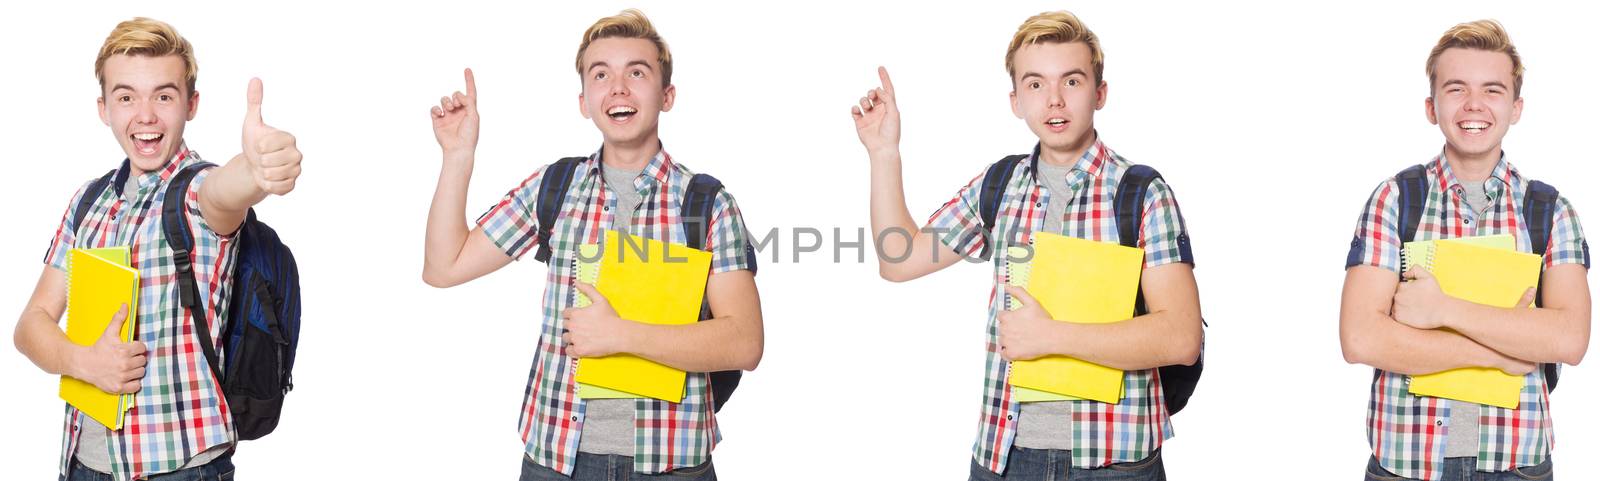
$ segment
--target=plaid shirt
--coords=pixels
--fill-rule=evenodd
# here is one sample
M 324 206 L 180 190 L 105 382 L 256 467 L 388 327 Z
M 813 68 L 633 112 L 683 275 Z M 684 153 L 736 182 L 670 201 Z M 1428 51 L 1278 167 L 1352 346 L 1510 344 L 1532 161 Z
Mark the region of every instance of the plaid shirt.
M 1034 176 L 1039 153 L 1036 145 L 1032 156 L 1018 164 L 1005 190 L 995 224 L 995 236 L 985 232 L 978 209 L 984 173 L 974 179 L 931 217 L 928 226 L 941 232 L 941 241 L 958 253 L 971 257 L 981 255 L 985 243 L 991 238 L 999 244 L 992 252 L 993 279 L 987 316 L 986 365 L 982 410 L 974 452 L 975 461 L 996 473 L 1003 473 L 1016 432 L 1021 403 L 1013 401 L 1008 380 L 1009 363 L 1000 356 L 997 315 L 1004 308 L 1005 248 L 1009 245 L 1028 245 L 1033 231 L 1043 228 L 1051 193 Z M 1059 428 L 1072 430 L 1072 467 L 1091 468 L 1144 459 L 1173 434 L 1156 369 L 1125 372 L 1123 397 L 1118 405 L 1084 400 L 1071 402 L 1071 424 Z M 1072 196 L 1064 216 L 1062 235 L 1104 242 L 1120 242 L 1113 209 L 1114 194 L 1123 173 L 1132 165 L 1098 141 L 1074 165 L 1067 180 Z M 1152 181 L 1146 198 L 1140 244 L 1145 252 L 1144 268 L 1193 260 L 1183 256 L 1179 242 L 1187 242 L 1184 225 L 1173 192 L 1163 180 Z
M 574 468 L 586 403 L 578 397 L 574 377 L 577 358 L 567 355 L 560 340 L 564 322 L 559 313 L 574 304 L 577 246 L 600 241 L 613 224 L 617 196 L 610 190 L 624 186 L 604 186 L 599 151 L 578 165 L 551 231 L 553 239 L 543 239 L 552 249 L 540 315 L 541 330 L 518 424 L 527 455 L 535 462 L 569 476 Z M 706 463 L 719 437 L 706 373 L 687 373 L 685 398 L 679 403 L 639 398 L 635 408 L 634 472 L 659 473 Z M 631 187 L 644 197 L 627 231 L 633 235 L 676 243 L 686 243 L 680 206 L 693 173 L 662 151 L 649 161 Z M 540 168 L 477 220 L 487 236 L 510 256 L 520 258 L 539 243 L 535 201 L 545 168 Z M 718 192 L 705 245 L 712 254 L 712 274 L 750 268 L 744 255 L 748 237 L 740 212 L 731 194 Z
M 45 264 L 65 272 L 69 249 L 131 246 L 131 259 L 140 276 L 135 338 L 145 343 L 148 350 L 146 372 L 133 406 L 125 414 L 123 429 L 110 431 L 108 447 L 82 446 L 84 449 L 109 449 L 113 476 L 120 481 L 178 470 L 190 459 L 212 447 L 234 443 L 235 435 L 228 407 L 202 353 L 192 320 L 180 304 L 176 270 L 161 225 L 161 210 L 169 178 L 182 168 L 202 161 L 197 153 L 181 147 L 178 155 L 159 170 L 138 177 L 131 204 L 121 194 L 130 172 L 127 160 L 92 205 L 75 233 L 71 221 L 77 204 L 85 193 L 87 183 L 73 195 L 44 259 Z M 210 169 L 197 173 L 189 187 L 187 213 L 195 244 L 193 262 L 198 287 L 207 303 L 205 310 L 212 340 L 221 340 L 235 254 L 231 236 L 218 236 L 205 222 L 199 208 L 198 193 Z M 67 404 L 60 469 L 64 476 L 77 448 L 83 414 Z
M 1368 437 L 1382 467 L 1403 477 L 1436 480 L 1442 475 L 1446 432 L 1452 400 L 1410 395 L 1407 376 L 1377 369 L 1368 410 Z M 1480 217 L 1461 200 L 1463 189 L 1442 154 L 1427 165 L 1428 194 L 1414 240 L 1427 240 L 1503 234 L 1513 234 L 1520 252 L 1532 252 L 1525 220 L 1519 217 L 1529 181 L 1502 158 L 1484 183 L 1490 206 Z M 1477 471 L 1499 472 L 1542 463 L 1553 445 L 1552 423 L 1548 411 L 1549 400 L 1542 368 L 1527 374 L 1517 409 L 1482 406 L 1479 421 Z M 1361 264 L 1400 272 L 1399 185 L 1393 177 L 1375 189 L 1361 216 L 1355 233 Z M 1588 256 L 1577 214 L 1564 196 L 1558 203 L 1544 260 L 1545 268 L 1560 264 L 1588 264 Z

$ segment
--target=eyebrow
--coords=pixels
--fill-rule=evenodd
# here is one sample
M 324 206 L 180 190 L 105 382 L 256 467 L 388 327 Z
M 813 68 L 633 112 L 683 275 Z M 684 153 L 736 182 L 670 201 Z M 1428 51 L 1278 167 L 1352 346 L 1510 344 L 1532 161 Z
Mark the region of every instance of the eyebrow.
M 1440 87 L 1448 87 L 1453 85 L 1470 86 L 1466 81 L 1457 79 L 1451 79 L 1444 82 Z M 1481 84 L 1480 86 L 1489 87 L 1498 87 L 1503 89 L 1507 88 L 1506 84 L 1497 80 L 1492 80 Z
M 1061 79 L 1075 75 L 1081 75 L 1087 77 L 1087 73 L 1081 69 L 1074 69 L 1061 75 Z M 1044 78 L 1045 76 L 1036 72 L 1026 72 L 1019 78 L 1026 79 L 1033 77 Z
M 642 66 L 653 71 L 653 69 L 647 61 L 641 60 L 631 60 L 624 65 L 625 67 L 639 65 L 637 66 Z M 597 61 L 592 63 L 585 71 L 591 71 L 597 67 L 608 66 L 610 65 L 603 61 Z
M 177 84 L 169 82 L 170 83 L 163 84 L 154 89 L 154 91 L 160 91 L 166 89 L 180 90 L 177 85 Z M 126 84 L 119 84 L 114 85 L 111 90 L 113 92 L 121 89 L 134 90 L 134 88 Z

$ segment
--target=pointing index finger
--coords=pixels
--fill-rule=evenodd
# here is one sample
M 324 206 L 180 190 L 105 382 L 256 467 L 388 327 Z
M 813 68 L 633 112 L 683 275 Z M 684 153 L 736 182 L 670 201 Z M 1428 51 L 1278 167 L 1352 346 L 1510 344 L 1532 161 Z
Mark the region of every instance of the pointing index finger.
M 887 71 L 885 67 L 879 66 L 878 72 L 883 89 L 891 101 L 894 99 L 894 88 Z
M 464 75 L 465 79 L 467 96 L 475 100 L 477 94 L 475 82 L 475 76 L 470 68 L 466 68 L 464 71 Z

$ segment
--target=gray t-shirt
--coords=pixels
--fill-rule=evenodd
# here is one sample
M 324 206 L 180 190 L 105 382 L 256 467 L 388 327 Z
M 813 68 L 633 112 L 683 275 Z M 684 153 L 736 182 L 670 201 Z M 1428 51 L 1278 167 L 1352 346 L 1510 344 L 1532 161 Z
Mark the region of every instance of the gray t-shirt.
M 1474 457 L 1478 456 L 1479 422 L 1481 404 L 1464 401 L 1450 400 L 1451 407 L 1446 438 L 1445 457 Z M 1461 196 L 1462 200 L 1474 214 L 1475 218 L 1481 219 L 1490 205 L 1482 182 L 1461 182 L 1463 190 Z
M 1047 401 L 1021 403 L 1015 445 L 1023 448 L 1070 450 L 1072 446 L 1071 431 L 1071 401 Z M 1050 201 L 1046 207 L 1045 221 L 1043 231 L 1058 234 L 1063 233 L 1065 209 L 1072 199 L 1073 194 L 1067 183 L 1072 166 L 1055 165 L 1039 160 L 1037 178 L 1050 193 Z
M 579 452 L 634 456 L 634 428 L 636 400 L 632 399 L 595 399 L 584 401 L 585 418 L 580 436 Z M 617 198 L 613 229 L 626 231 L 632 223 L 632 218 L 643 198 L 635 188 L 634 181 L 643 170 L 625 170 L 602 166 L 604 184 Z

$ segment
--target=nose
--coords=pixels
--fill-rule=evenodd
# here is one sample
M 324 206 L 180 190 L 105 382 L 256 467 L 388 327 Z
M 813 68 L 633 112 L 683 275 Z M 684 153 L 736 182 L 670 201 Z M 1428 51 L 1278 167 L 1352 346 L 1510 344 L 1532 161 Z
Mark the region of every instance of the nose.
M 139 102 L 134 115 L 134 122 L 145 125 L 155 124 L 158 119 L 153 103 L 149 102 Z
M 1066 106 L 1065 96 L 1061 89 L 1049 89 L 1049 94 L 1047 98 L 1047 107 L 1059 109 L 1067 107 Z
M 1466 100 L 1463 104 L 1463 110 L 1470 112 L 1482 112 L 1487 110 L 1487 104 L 1485 103 L 1483 94 L 1476 92 L 1472 92 L 1467 95 Z
M 619 77 L 613 77 L 610 84 L 609 94 L 612 96 L 628 96 L 630 92 L 627 87 L 626 82 Z

